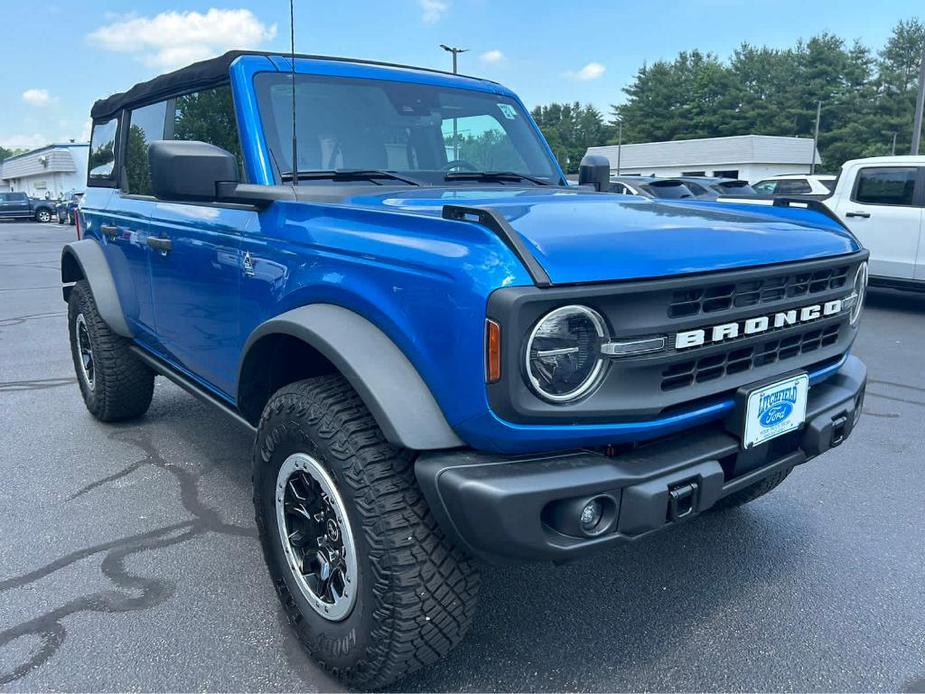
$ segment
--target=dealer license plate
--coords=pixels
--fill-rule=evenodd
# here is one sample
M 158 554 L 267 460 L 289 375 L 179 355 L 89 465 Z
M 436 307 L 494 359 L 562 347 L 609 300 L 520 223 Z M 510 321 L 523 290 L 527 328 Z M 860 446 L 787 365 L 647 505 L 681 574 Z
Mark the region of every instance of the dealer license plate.
M 807 374 L 802 374 L 755 390 L 748 394 L 743 439 L 743 448 L 750 448 L 802 427 L 805 420 L 809 386 L 809 380 Z

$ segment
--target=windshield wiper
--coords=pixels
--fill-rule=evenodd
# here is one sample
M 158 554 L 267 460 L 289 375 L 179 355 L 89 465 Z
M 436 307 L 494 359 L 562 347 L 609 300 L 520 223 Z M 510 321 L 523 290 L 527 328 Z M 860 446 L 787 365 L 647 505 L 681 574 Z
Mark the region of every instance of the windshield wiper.
M 547 186 L 552 184 L 549 182 L 539 178 L 511 171 L 459 171 L 445 174 L 445 180 L 449 181 L 456 180 L 500 181 L 528 181 L 537 185 Z
M 410 185 L 419 186 L 426 185 L 423 181 L 401 175 L 391 171 L 374 169 L 347 169 L 343 169 L 298 171 L 296 175 L 298 180 L 333 180 L 337 181 L 385 179 L 399 181 Z M 292 180 L 293 176 L 292 171 L 280 174 L 283 181 Z

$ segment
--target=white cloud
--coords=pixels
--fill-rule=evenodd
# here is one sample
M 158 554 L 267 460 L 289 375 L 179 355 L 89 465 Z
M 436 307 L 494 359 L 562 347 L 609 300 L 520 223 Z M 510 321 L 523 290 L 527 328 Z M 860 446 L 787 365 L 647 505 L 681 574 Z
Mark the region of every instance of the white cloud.
M 433 24 L 439 21 L 442 17 L 449 9 L 449 2 L 442 0 L 417 0 L 422 12 L 421 20 L 426 24 Z
M 22 93 L 22 100 L 26 103 L 33 106 L 45 106 L 50 102 L 51 97 L 47 89 L 31 88 Z
M 566 76 L 574 80 L 581 81 L 590 81 L 600 78 L 606 70 L 605 66 L 599 63 L 594 62 L 590 62 L 576 72 L 570 71 L 566 73 Z
M 502 51 L 497 49 L 493 49 L 482 53 L 479 57 L 480 61 L 486 64 L 498 64 L 504 62 L 506 58 Z
M 9 149 L 34 149 L 49 144 L 51 139 L 39 133 L 25 134 L 24 132 L 10 135 L 0 135 L 0 145 Z
M 115 52 L 134 54 L 147 65 L 162 69 L 171 69 L 219 54 L 232 48 L 253 48 L 276 37 L 277 25 L 265 25 L 248 9 L 217 9 L 213 8 L 204 13 L 167 11 L 151 17 L 127 17 L 99 28 L 87 36 L 90 44 Z

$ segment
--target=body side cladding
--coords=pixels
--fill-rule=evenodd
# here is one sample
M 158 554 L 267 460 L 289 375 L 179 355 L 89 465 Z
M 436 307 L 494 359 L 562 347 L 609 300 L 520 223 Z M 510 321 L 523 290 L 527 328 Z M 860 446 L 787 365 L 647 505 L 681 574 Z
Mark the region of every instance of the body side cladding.
M 91 291 L 101 317 L 114 332 L 124 337 L 132 338 L 133 334 L 125 319 L 112 275 L 101 247 L 98 242 L 91 238 L 66 244 L 62 250 L 61 267 L 61 279 L 64 284 L 63 291 L 64 300 L 68 301 L 74 283 L 85 278 L 90 286 Z
M 331 304 L 314 304 L 293 309 L 263 323 L 254 330 L 244 347 L 239 374 L 243 374 L 250 349 L 262 338 L 274 335 L 287 335 L 303 341 L 330 361 L 344 376 L 358 393 L 391 443 L 414 450 L 430 450 L 460 447 L 465 445 L 449 425 L 426 383 L 405 355 L 376 325 L 350 310 Z M 246 384 L 239 377 L 238 406 L 243 412 L 247 409 L 243 394 Z

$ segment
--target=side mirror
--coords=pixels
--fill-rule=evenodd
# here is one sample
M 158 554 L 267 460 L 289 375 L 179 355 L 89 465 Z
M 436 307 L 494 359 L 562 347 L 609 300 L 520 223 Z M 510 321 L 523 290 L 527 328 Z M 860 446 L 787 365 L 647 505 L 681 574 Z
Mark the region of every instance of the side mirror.
M 159 140 L 151 143 L 148 149 L 148 158 L 151 188 L 154 196 L 160 200 L 200 202 L 209 202 L 218 200 L 220 184 L 237 184 L 239 179 L 237 161 L 231 153 L 214 145 L 198 141 Z
M 588 184 L 593 185 L 598 192 L 605 192 L 609 190 L 610 178 L 610 162 L 607 157 L 600 155 L 587 154 L 582 159 L 580 163 L 579 178 L 579 185 L 584 185 Z

